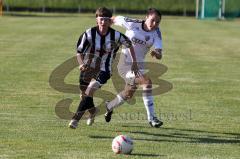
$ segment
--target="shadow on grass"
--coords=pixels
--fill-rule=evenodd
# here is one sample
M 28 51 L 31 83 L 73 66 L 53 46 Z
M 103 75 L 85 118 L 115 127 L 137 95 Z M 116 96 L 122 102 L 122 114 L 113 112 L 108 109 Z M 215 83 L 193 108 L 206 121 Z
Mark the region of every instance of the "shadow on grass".
M 149 141 L 157 142 L 161 142 L 188 143 L 193 143 L 214 144 L 240 144 L 240 140 L 239 135 L 238 133 L 226 133 L 205 131 L 201 130 L 187 129 L 166 128 L 160 128 L 159 131 L 161 133 L 149 132 L 149 127 L 147 127 L 139 126 L 139 128 L 142 128 L 141 131 L 133 131 L 129 130 L 129 129 L 134 127 L 138 127 L 138 126 L 134 126 L 128 125 L 129 126 L 123 125 L 123 129 L 120 131 L 112 130 L 108 131 L 125 133 L 139 134 L 144 136 L 142 138 L 136 137 L 138 138 L 133 138 L 134 140 Z M 90 138 L 103 139 L 111 139 L 114 137 L 98 136 L 90 136 Z M 124 128 L 129 128 L 128 130 L 124 130 Z M 143 128 L 147 128 L 148 129 L 143 129 Z
M 138 153 L 133 153 L 128 156 L 145 157 L 152 157 L 150 158 L 159 157 L 166 157 L 166 155 L 154 154 Z M 88 136 L 93 139 L 106 140 L 111 140 L 115 137 L 108 136 L 92 135 Z M 132 139 L 136 141 L 139 140 L 151 141 L 155 141 L 157 140 L 143 139 L 138 138 L 134 138 Z
M 133 153 L 131 154 L 129 155 L 131 156 L 133 156 L 136 157 L 134 156 L 139 157 L 166 157 L 166 155 L 150 154 L 137 153 Z
M 236 133 L 220 132 L 216 132 L 208 131 L 200 130 L 188 129 L 184 129 L 168 128 L 161 128 L 161 129 L 179 131 L 186 132 L 201 133 L 207 133 L 214 134 L 216 135 L 212 135 L 212 137 L 217 137 L 216 134 L 226 135 L 236 136 L 234 137 L 240 139 L 240 133 Z M 148 128 L 150 127 L 146 126 L 138 125 L 140 126 L 136 125 L 122 125 L 122 127 L 127 127 L 125 128 L 129 127 L 134 128 L 132 127 L 139 128 Z
M 183 142 L 187 142 L 185 141 L 175 140 L 161 139 L 156 139 L 142 138 L 132 138 L 133 140 L 138 141 L 145 141 L 160 142 L 177 142 L 175 143 Z M 106 136 L 94 135 L 90 135 L 89 137 L 94 139 L 107 140 L 111 140 L 115 137 Z
M 205 133 L 209 133 L 220 134 L 233 135 L 234 137 L 234 135 L 239 137 L 240 139 L 240 133 L 233 133 L 219 132 L 205 131 L 201 130 L 187 129 L 183 129 L 169 128 L 165 128 L 163 129 L 172 130 L 186 131 L 190 132 Z

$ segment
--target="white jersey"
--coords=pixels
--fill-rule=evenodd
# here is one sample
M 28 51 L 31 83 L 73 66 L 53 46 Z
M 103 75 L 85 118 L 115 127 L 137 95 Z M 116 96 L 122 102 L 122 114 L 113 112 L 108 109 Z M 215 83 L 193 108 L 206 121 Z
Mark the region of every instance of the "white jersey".
M 143 29 L 144 21 L 140 20 L 131 19 L 126 17 L 121 16 L 117 16 L 116 18 L 115 16 L 114 24 L 125 28 L 127 30 L 126 31 L 125 35 L 131 40 L 135 51 L 137 62 L 141 62 L 140 63 L 144 62 L 145 57 L 146 55 L 149 51 L 152 46 L 155 49 L 162 49 L 162 39 L 160 30 L 158 27 L 156 30 L 150 31 L 146 31 Z M 123 48 L 122 52 L 127 56 L 126 58 L 127 62 L 132 62 L 130 53 L 128 49 Z

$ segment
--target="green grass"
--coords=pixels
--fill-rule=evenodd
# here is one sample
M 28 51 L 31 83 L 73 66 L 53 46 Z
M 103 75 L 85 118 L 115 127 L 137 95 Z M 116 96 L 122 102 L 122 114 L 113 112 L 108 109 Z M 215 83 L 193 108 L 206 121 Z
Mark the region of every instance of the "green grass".
M 189 159 L 195 158 L 202 159 L 230 159 L 239 158 L 240 130 L 240 67 L 240 45 L 239 20 L 231 21 L 201 21 L 189 18 L 164 17 L 161 26 L 164 43 L 164 57 L 161 63 L 147 56 L 148 61 L 163 64 L 169 68 L 160 78 L 173 84 L 173 89 L 166 93 L 155 96 L 156 112 L 164 121 L 164 126 L 158 129 L 150 128 L 145 119 L 145 112 L 141 97 L 137 96 L 135 105 L 126 104 L 116 110 L 111 123 L 105 123 L 103 115 L 97 116 L 95 124 L 91 127 L 87 126 L 83 120 L 77 130 L 71 130 L 67 128 L 68 120 L 58 118 L 55 112 L 55 104 L 65 98 L 74 99 L 70 109 L 74 111 L 78 102 L 78 94 L 62 93 L 51 88 L 48 81 L 53 70 L 65 61 L 75 55 L 75 47 L 77 39 L 82 32 L 96 23 L 93 15 L 70 15 L 62 17 L 47 16 L 43 15 L 38 17 L 16 17 L 10 16 L 0 17 L 0 105 L 0 158 L 90 158 L 126 158 L 124 155 L 114 155 L 111 149 L 112 139 L 119 134 L 126 134 L 134 140 L 134 150 L 132 155 L 127 156 L 127 158 L 161 158 L 176 159 L 182 158 Z M 77 68 L 70 72 L 65 81 L 74 85 L 78 85 L 78 72 Z M 110 80 L 103 90 L 116 93 Z M 98 98 L 96 104 L 102 100 Z M 159 79 L 153 79 L 156 83 Z

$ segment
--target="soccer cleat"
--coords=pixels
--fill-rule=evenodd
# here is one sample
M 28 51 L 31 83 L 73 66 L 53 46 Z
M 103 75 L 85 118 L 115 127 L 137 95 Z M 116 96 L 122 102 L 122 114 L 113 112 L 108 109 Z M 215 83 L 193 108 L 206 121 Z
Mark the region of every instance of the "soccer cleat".
M 100 111 L 99 108 L 95 107 L 93 108 L 90 110 L 89 109 L 90 114 L 89 118 L 88 118 L 86 123 L 88 123 L 86 124 L 90 126 L 94 123 L 94 119 L 97 113 Z M 94 114 L 91 114 L 92 113 Z
M 105 121 L 108 122 L 112 121 L 111 120 L 111 118 L 113 111 L 110 111 L 107 106 L 107 105 L 109 102 L 108 100 L 105 104 L 106 108 L 106 112 L 107 111 L 104 116 L 105 117 Z
M 111 120 L 111 118 L 113 111 L 108 111 L 110 112 L 106 112 L 104 116 L 105 117 L 105 121 L 108 122 L 112 121 Z
M 75 119 L 72 119 L 69 124 L 69 128 L 74 129 L 76 129 L 78 125 L 78 123 L 79 121 Z
M 153 127 L 158 128 L 163 125 L 163 122 L 157 119 L 157 117 L 153 117 L 153 119 L 149 121 L 149 124 Z

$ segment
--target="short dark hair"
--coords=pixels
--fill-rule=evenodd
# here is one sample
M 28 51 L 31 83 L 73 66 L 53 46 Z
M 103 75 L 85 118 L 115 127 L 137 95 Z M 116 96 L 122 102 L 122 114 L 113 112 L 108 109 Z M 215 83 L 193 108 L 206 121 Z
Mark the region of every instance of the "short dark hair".
M 110 17 L 111 18 L 112 17 L 112 13 L 111 10 L 110 10 L 105 7 L 101 7 L 97 9 L 96 12 L 96 17 Z
M 155 14 L 159 16 L 161 18 L 162 15 L 160 11 L 154 8 L 149 8 L 147 11 L 147 16 L 151 14 Z

